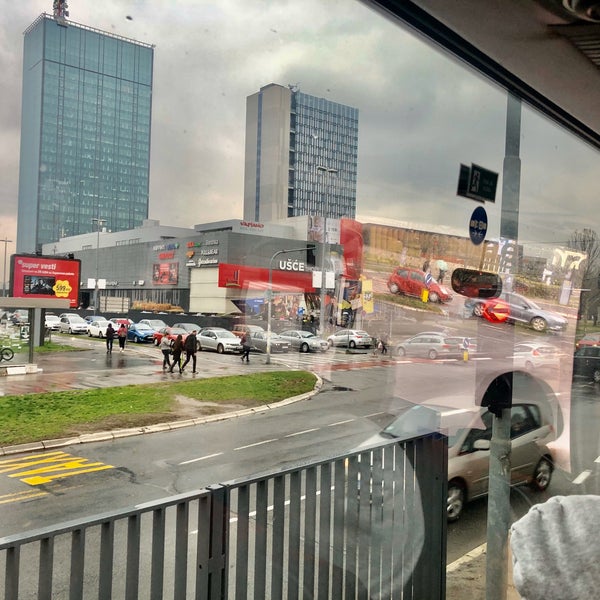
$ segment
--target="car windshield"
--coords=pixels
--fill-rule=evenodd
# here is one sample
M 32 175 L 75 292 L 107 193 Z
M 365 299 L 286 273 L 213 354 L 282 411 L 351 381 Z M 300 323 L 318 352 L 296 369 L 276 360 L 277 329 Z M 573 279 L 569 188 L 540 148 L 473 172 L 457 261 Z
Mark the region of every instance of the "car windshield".
M 153 330 L 149 325 L 142 323 L 138 323 L 135 327 L 136 330 L 141 332 L 146 331 L 153 331 Z

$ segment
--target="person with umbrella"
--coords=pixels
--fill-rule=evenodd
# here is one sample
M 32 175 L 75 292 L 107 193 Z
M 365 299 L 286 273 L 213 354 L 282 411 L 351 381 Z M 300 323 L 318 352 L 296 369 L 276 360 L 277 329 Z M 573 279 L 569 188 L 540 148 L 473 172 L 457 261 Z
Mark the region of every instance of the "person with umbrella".
M 437 280 L 439 284 L 442 284 L 444 279 L 445 274 L 448 269 L 448 267 L 447 263 L 443 260 L 438 260 L 437 262 L 437 266 L 439 270 L 438 276 L 438 280 Z

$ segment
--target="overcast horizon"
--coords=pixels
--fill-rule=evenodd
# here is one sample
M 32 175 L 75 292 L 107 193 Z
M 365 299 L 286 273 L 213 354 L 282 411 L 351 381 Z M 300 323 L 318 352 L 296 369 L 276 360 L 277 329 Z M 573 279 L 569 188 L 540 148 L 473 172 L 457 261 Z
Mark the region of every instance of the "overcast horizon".
M 477 203 L 456 196 L 459 165 L 477 163 L 500 174 L 496 204 L 485 204 L 490 221 L 488 239 L 499 236 L 506 94 L 361 3 L 347 0 L 267 1 L 222 0 L 214 4 L 208 1 L 114 0 L 99 3 L 71 0 L 69 21 L 155 45 L 150 178 L 149 217 L 170 226 L 191 227 L 196 224 L 243 217 L 245 98 L 269 83 L 297 85 L 302 92 L 359 108 L 359 140 L 357 220 L 423 226 L 432 230 L 468 236 L 468 219 Z M 522 140 L 521 224 L 520 239 L 548 244 L 568 239 L 592 200 L 596 155 L 575 139 L 524 108 Z M 9 93 L 0 110 L 0 123 L 4 141 L 0 164 L 2 175 L 0 238 L 16 239 L 23 40 L 23 31 L 43 12 L 52 13 L 52 0 L 33 0 L 12 6 L 0 18 L 0 61 Z M 14 253 L 14 244 L 8 244 L 8 254 Z

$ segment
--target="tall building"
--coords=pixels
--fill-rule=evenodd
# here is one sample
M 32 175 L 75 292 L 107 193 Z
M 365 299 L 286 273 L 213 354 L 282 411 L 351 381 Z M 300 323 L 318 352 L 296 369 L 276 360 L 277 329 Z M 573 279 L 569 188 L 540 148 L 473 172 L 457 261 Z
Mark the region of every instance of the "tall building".
M 293 87 L 269 84 L 247 98 L 246 112 L 245 171 L 244 194 L 244 220 L 267 222 L 298 216 L 316 215 L 334 218 L 354 218 L 356 211 L 356 191 L 358 152 L 358 109 L 303 93 Z
M 152 84 L 153 80 L 153 46 L 65 20 L 63 16 L 42 14 L 24 33 L 23 82 L 17 244 L 17 252 L 33 252 L 62 237 L 86 233 L 101 227 L 114 231 L 127 230 L 140 225 L 148 216 Z

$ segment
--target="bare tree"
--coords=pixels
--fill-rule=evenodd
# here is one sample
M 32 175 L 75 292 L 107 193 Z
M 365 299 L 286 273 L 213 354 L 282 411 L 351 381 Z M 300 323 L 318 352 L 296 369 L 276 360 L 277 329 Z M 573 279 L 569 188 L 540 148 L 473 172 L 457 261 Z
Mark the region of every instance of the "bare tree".
M 589 313 L 597 316 L 600 293 L 598 282 L 600 271 L 600 240 L 596 231 L 589 228 L 573 231 L 568 242 L 568 247 L 573 250 L 587 254 L 587 259 L 582 263 L 579 275 L 581 278 L 581 287 L 585 291 L 582 296 L 582 313 L 587 317 Z

